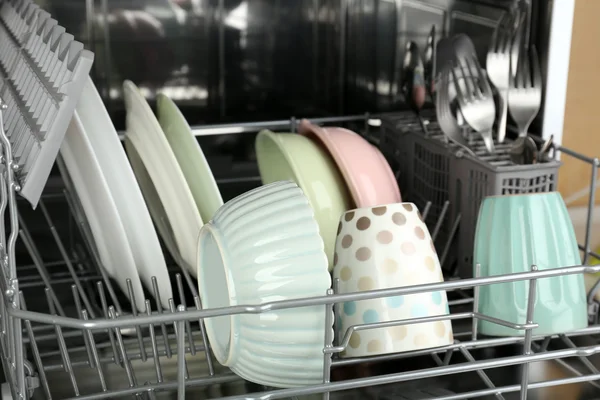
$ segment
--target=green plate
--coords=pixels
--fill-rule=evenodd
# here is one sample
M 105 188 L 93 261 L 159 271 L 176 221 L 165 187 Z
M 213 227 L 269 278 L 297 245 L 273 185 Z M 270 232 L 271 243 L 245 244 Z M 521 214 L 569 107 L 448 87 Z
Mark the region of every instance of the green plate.
M 157 98 L 158 118 L 165 135 L 181 169 L 203 221 L 210 221 L 218 208 L 223 205 L 223 200 L 210 167 L 199 144 L 194 136 L 188 123 L 174 102 L 164 94 L 159 94 Z

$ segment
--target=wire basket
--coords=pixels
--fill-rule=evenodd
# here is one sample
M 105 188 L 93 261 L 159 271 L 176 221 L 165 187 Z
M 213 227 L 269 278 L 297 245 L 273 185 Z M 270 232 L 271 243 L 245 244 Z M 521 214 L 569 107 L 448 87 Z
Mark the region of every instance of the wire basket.
M 0 310 L 6 329 L 1 343 L 22 343 L 23 353 L 9 352 L 7 346 L 2 348 L 3 366 L 13 398 L 27 398 L 31 395 L 44 398 L 102 399 L 132 397 L 147 399 L 170 398 L 280 399 L 331 398 L 348 399 L 370 397 L 392 399 L 400 393 L 406 398 L 435 398 L 449 400 L 472 398 L 509 398 L 513 392 L 522 398 L 545 387 L 592 381 L 600 377 L 587 357 L 600 352 L 600 345 L 589 343 L 582 347 L 578 338 L 600 333 L 599 325 L 550 337 L 536 337 L 531 333 L 536 324 L 494 320 L 527 333 L 523 336 L 503 338 L 479 338 L 475 332 L 478 321 L 491 319 L 477 311 L 478 288 L 483 285 L 524 280 L 530 281 L 530 290 L 535 290 L 537 280 L 546 277 L 599 271 L 600 267 L 583 266 L 481 278 L 451 280 L 441 283 L 340 295 L 331 290 L 319 297 L 216 309 L 202 309 L 195 283 L 185 268 L 170 267 L 176 283 L 175 298 L 169 300 L 170 308 L 163 310 L 159 302 L 145 301 L 146 313 L 138 313 L 135 296 L 130 304 L 101 266 L 78 201 L 65 174 L 66 191 L 41 199 L 38 211 L 19 214 L 19 236 L 33 264 L 19 264 L 17 280 L 0 267 L 0 285 L 11 282 L 16 291 L 7 293 L 6 299 L 19 298 L 18 303 L 4 301 Z M 380 328 L 383 323 L 371 323 L 352 327 L 338 337 L 326 336 L 323 343 L 323 362 L 326 366 L 322 384 L 292 389 L 274 389 L 245 382 L 215 361 L 208 345 L 203 323 L 204 318 L 310 305 L 327 305 L 323 318 L 340 302 L 439 291 L 449 292 L 450 314 L 409 320 L 392 321 L 396 325 L 451 319 L 454 332 L 454 344 L 437 348 L 363 358 L 339 358 L 354 331 Z M 549 361 L 568 367 L 574 375 L 536 383 L 528 375 L 528 364 Z M 48 260 L 40 252 L 40 238 L 47 237 L 47 231 L 63 259 Z M 516 375 L 515 384 L 499 385 L 493 372 L 502 369 L 513 371 L 516 365 L 523 366 Z M 348 368 L 365 368 L 403 359 L 384 374 L 368 369 L 368 374 L 348 375 Z M 316 120 L 312 122 L 341 124 L 352 121 L 366 122 L 367 115 Z M 262 126 L 287 130 L 295 123 L 293 118 L 289 125 L 279 122 L 252 123 L 252 129 L 260 130 Z M 71 228 L 60 232 L 54 223 L 59 217 L 71 221 Z M 45 229 L 31 230 L 32 221 L 44 222 Z M 429 220 L 432 208 L 426 202 L 422 215 Z M 516 346 L 512 352 L 500 353 L 507 346 Z M 535 304 L 528 304 L 529 321 Z M 580 359 L 579 363 L 572 364 L 568 359 Z M 440 226 L 440 219 L 433 221 L 433 226 Z M 468 388 L 456 382 L 470 382 Z M 58 210 L 66 206 L 67 215 Z
M 472 259 L 475 230 L 480 204 L 486 196 L 542 192 L 557 190 L 559 161 L 529 165 L 516 165 L 511 162 L 509 152 L 513 142 L 507 139 L 503 144 L 496 143 L 494 155 L 488 155 L 482 140 L 478 139 L 469 144 L 469 149 L 449 142 L 437 123 L 432 121 L 427 122 L 427 133 L 423 132 L 417 118 L 406 113 L 382 117 L 381 148 L 391 163 L 399 167 L 399 184 L 404 198 L 423 206 L 425 198 L 432 202 L 432 218 L 437 218 L 445 207 L 449 207 L 448 217 L 442 221 L 440 240 L 444 240 L 452 235 L 455 221 L 460 220 L 456 241 L 445 264 L 446 269 L 453 265 L 460 276 L 466 278 L 473 276 L 473 264 Z

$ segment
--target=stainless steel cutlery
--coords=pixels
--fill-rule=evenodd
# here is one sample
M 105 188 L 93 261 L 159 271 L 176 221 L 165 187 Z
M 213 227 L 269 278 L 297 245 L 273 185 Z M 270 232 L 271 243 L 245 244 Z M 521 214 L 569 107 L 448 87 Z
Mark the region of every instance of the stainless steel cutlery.
M 453 77 L 457 93 L 457 98 L 461 113 L 468 125 L 481 135 L 489 153 L 494 153 L 494 145 L 492 131 L 495 119 L 496 110 L 491 87 L 475 55 L 471 55 L 467 57 L 459 59 L 457 68 L 450 68 Z M 464 89 L 459 83 L 461 80 L 465 82 Z
M 512 28 L 517 17 L 514 13 L 505 13 L 498 26 L 494 31 L 489 50 L 487 54 L 486 65 L 487 72 L 489 79 L 495 87 L 498 93 L 498 102 L 499 114 L 497 130 L 497 139 L 499 143 L 503 143 L 506 133 L 506 128 L 508 105 L 508 92 L 510 80 L 511 66 L 511 59 L 515 58 L 513 51 L 513 41 Z
M 469 37 L 463 34 L 441 40 L 437 45 L 435 72 L 436 92 L 435 104 L 440 127 L 448 139 L 464 147 L 473 143 L 473 134 L 481 135 L 485 148 L 490 155 L 494 154 L 495 148 L 506 140 L 508 114 L 517 128 L 519 137 L 513 142 L 507 143 L 510 153 L 510 158 L 514 164 L 528 164 L 550 161 L 549 150 L 539 150 L 536 142 L 528 136 L 528 129 L 540 110 L 542 95 L 542 80 L 539 60 L 535 46 L 529 46 L 526 37 L 529 30 L 527 14 L 522 7 L 515 6 L 506 11 L 493 32 L 486 58 L 486 70 L 480 65 L 474 44 Z

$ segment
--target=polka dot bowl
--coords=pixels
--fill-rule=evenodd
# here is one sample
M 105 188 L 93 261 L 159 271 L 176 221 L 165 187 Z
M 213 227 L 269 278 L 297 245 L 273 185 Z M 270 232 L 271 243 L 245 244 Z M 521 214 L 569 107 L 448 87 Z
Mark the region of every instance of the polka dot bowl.
M 443 278 L 439 261 L 429 233 L 415 205 L 411 203 L 396 203 L 388 205 L 350 210 L 342 216 L 339 225 L 334 258 L 334 278 L 338 279 L 338 294 L 442 282 Z M 336 327 L 338 339 L 342 339 L 351 326 L 449 314 L 446 291 L 431 292 L 360 301 L 352 301 L 339 304 L 336 309 L 337 319 Z M 357 331 L 353 333 L 342 357 L 359 357 L 410 351 L 443 346 L 454 343 L 451 322 L 447 320 Z
M 302 191 L 295 183 L 287 181 L 269 184 L 250 191 L 228 202 L 218 210 L 213 219 L 201 229 L 198 245 L 199 292 L 204 308 L 212 308 L 253 304 L 307 297 L 323 296 L 331 286 L 328 262 L 312 209 Z M 263 312 L 259 314 L 242 314 L 205 319 L 208 339 L 217 360 L 241 377 L 252 382 L 273 387 L 298 387 L 322 382 L 324 341 L 326 329 L 333 329 L 325 323 L 325 305 Z

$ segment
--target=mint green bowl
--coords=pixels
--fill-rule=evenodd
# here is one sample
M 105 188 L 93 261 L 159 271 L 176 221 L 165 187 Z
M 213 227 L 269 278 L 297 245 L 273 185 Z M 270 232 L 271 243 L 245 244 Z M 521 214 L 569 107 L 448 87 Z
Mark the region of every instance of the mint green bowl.
M 573 227 L 561 194 L 555 192 L 490 197 L 484 199 L 480 208 L 475 237 L 474 266 L 479 263 L 481 267 L 480 273 L 482 277 L 530 271 L 533 264 L 540 270 L 545 270 L 580 265 L 581 261 Z M 534 330 L 534 334 L 541 335 L 557 334 L 587 327 L 587 306 L 583 275 L 578 274 L 541 279 L 537 281 L 534 320 L 540 326 Z M 515 323 L 526 323 L 527 303 L 529 280 L 509 283 L 488 285 L 480 288 L 479 313 Z M 478 329 L 481 334 L 493 336 L 522 336 L 524 332 L 480 320 Z

